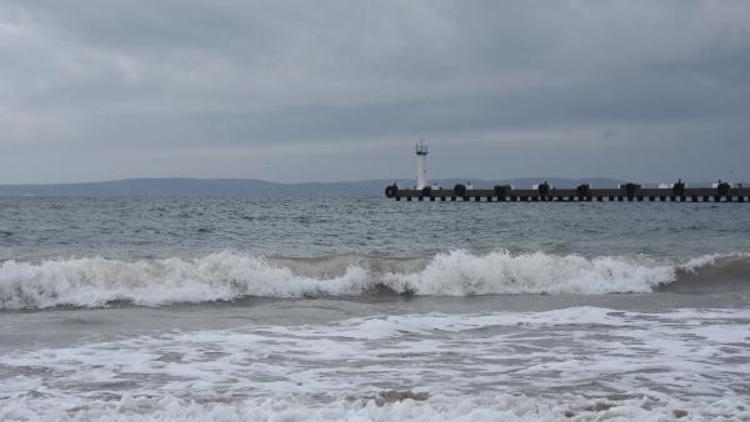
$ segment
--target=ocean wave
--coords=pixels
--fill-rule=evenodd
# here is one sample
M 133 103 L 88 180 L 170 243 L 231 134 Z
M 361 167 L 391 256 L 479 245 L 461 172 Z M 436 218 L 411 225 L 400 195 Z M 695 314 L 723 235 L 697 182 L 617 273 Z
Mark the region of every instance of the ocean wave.
M 460 250 L 437 255 L 429 259 L 390 259 L 351 255 L 316 258 L 271 258 L 222 252 L 195 259 L 172 258 L 129 261 L 106 259 L 102 257 L 46 260 L 39 262 L 7 261 L 0 264 L 0 309 L 10 310 L 47 308 L 60 306 L 99 307 L 119 303 L 152 306 L 180 303 L 231 301 L 246 297 L 288 298 L 390 294 L 453 296 L 504 294 L 578 294 L 647 293 L 674 283 L 683 276 L 695 282 L 705 272 L 720 278 L 722 271 L 750 275 L 750 256 L 743 254 L 701 256 L 683 263 L 664 262 L 652 257 L 605 256 L 590 258 L 577 255 L 553 255 L 540 252 L 517 255 L 504 251 L 475 255 Z

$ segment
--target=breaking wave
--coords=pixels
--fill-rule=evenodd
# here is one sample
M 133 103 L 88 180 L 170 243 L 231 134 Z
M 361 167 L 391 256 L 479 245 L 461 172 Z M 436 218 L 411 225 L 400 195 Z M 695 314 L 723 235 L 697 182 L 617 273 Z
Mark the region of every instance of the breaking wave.
M 289 298 L 389 294 L 450 296 L 506 294 L 578 294 L 645 293 L 676 284 L 684 278 L 688 284 L 705 283 L 724 276 L 750 280 L 750 254 L 707 255 L 680 264 L 648 257 L 605 256 L 592 258 L 575 255 L 558 256 L 542 253 L 515 255 L 502 251 L 479 256 L 462 251 L 453 251 L 425 259 L 392 259 L 350 255 L 315 258 L 270 258 L 222 252 L 195 259 L 172 258 L 126 261 L 101 258 L 52 259 L 39 262 L 7 261 L 0 264 L 0 309 L 9 310 L 50 308 L 59 306 L 98 307 L 119 303 L 150 306 L 184 303 L 231 301 L 247 297 Z

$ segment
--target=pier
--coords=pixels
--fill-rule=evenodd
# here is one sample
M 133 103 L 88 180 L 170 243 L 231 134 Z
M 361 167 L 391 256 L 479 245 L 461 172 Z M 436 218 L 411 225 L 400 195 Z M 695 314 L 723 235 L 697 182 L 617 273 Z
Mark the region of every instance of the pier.
M 470 185 L 457 184 L 451 189 L 446 189 L 436 186 L 430 186 L 427 181 L 426 160 L 429 150 L 423 139 L 416 142 L 417 168 L 417 185 L 410 189 L 402 189 L 396 184 L 385 187 L 385 196 L 396 200 L 442 202 L 448 201 L 477 202 L 654 202 L 733 202 L 750 203 L 750 187 L 745 187 L 740 184 L 735 185 L 720 180 L 711 187 L 690 188 L 680 179 L 675 183 L 665 183 L 656 188 L 643 187 L 641 184 L 633 183 L 620 184 L 617 188 L 594 188 L 585 183 L 573 188 L 558 189 L 545 182 L 526 189 L 517 189 L 511 185 L 497 185 L 490 189 L 475 189 Z
M 714 188 L 688 188 L 678 184 L 671 188 L 644 188 L 635 184 L 628 184 L 619 188 L 592 188 L 588 185 L 582 185 L 572 189 L 556 189 L 543 184 L 534 189 L 517 189 L 509 185 L 497 186 L 491 189 L 468 189 L 463 185 L 457 185 L 452 189 L 436 189 L 428 187 L 421 189 L 402 189 L 395 186 L 386 187 L 386 197 L 399 201 L 484 202 L 735 202 L 746 203 L 750 202 L 750 187 L 733 187 L 726 182 Z

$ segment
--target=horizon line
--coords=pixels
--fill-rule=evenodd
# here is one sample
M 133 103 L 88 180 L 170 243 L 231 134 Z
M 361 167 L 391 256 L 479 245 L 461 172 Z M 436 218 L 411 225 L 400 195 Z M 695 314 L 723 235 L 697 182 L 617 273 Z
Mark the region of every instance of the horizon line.
M 58 182 L 42 182 L 0 183 L 2 187 L 17 186 L 40 186 L 73 185 L 101 184 L 134 181 L 166 181 L 170 180 L 197 181 L 211 181 L 215 182 L 228 181 L 250 181 L 284 185 L 334 184 L 347 183 L 386 182 L 391 180 L 402 181 L 416 179 L 412 177 L 376 178 L 330 181 L 304 181 L 286 182 L 250 177 L 203 177 L 181 176 L 156 176 L 152 177 L 129 177 L 117 179 L 111 179 L 92 181 Z M 587 176 L 583 177 L 561 176 L 523 176 L 488 178 L 481 177 L 477 178 L 461 176 L 431 178 L 431 181 L 460 180 L 493 181 L 501 181 L 519 179 L 562 179 L 582 181 L 589 179 L 604 179 L 621 182 L 627 181 L 629 179 L 607 176 Z M 710 183 L 713 181 L 701 180 L 689 180 L 685 183 Z M 662 181 L 658 182 L 648 181 L 640 181 L 642 183 L 669 183 L 675 181 Z M 734 183 L 743 183 L 739 181 L 727 180 Z M 629 180 L 636 183 L 640 182 Z

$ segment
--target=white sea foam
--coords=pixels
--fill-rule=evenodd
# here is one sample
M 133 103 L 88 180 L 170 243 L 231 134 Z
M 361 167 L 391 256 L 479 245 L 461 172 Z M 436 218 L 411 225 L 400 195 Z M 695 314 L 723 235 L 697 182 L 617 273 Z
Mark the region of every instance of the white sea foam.
M 203 420 L 248 421 L 356 420 L 361 421 L 408 420 L 426 421 L 561 420 L 569 416 L 575 420 L 670 420 L 685 411 L 687 420 L 748 420 L 750 409 L 744 385 L 750 372 L 743 345 L 750 341 L 746 325 L 749 309 L 683 309 L 665 312 L 619 311 L 595 307 L 577 307 L 542 312 L 384 316 L 358 318 L 322 325 L 288 326 L 251 326 L 226 330 L 180 331 L 68 347 L 6 353 L 0 367 L 6 375 L 0 379 L 0 421 L 70 420 L 95 421 Z
M 557 294 L 562 293 L 593 294 L 637 292 L 651 292 L 657 285 L 675 282 L 677 266 L 645 257 L 606 256 L 591 258 L 575 255 L 560 256 L 541 253 L 514 255 L 502 251 L 479 256 L 461 250 L 437 255 L 425 262 L 418 260 L 408 266 L 374 265 L 372 259 L 349 259 L 338 274 L 306 275 L 304 271 L 296 271 L 290 260 L 275 260 L 226 252 L 218 253 L 195 259 L 176 258 L 143 260 L 132 262 L 99 258 L 55 259 L 35 263 L 10 260 L 0 264 L 0 309 L 45 308 L 66 305 L 81 307 L 105 306 L 118 301 L 150 306 L 182 302 L 228 301 L 248 296 L 268 297 L 341 296 L 355 296 L 383 290 L 406 294 L 458 296 L 494 294 Z M 694 259 L 684 267 L 690 270 L 714 263 L 719 257 L 708 256 Z
M 49 408 L 41 412 L 26 407 L 28 403 L 14 403 L 0 412 L 5 421 L 123 421 L 164 421 L 201 421 L 243 422 L 254 421 L 292 422 L 301 421 L 404 421 L 427 422 L 454 421 L 460 422 L 533 421 L 660 421 L 679 420 L 675 414 L 688 421 L 746 421 L 750 416 L 750 412 L 737 409 L 736 403 L 720 400 L 679 403 L 662 394 L 613 402 L 593 400 L 571 394 L 558 400 L 515 394 L 457 398 L 437 395 L 430 401 L 407 400 L 379 405 L 374 401 L 339 400 L 311 405 L 307 402 L 293 398 L 226 400 L 208 403 L 168 396 L 159 398 L 126 396 L 116 401 L 93 401 L 77 406 L 63 406 L 50 400 Z

